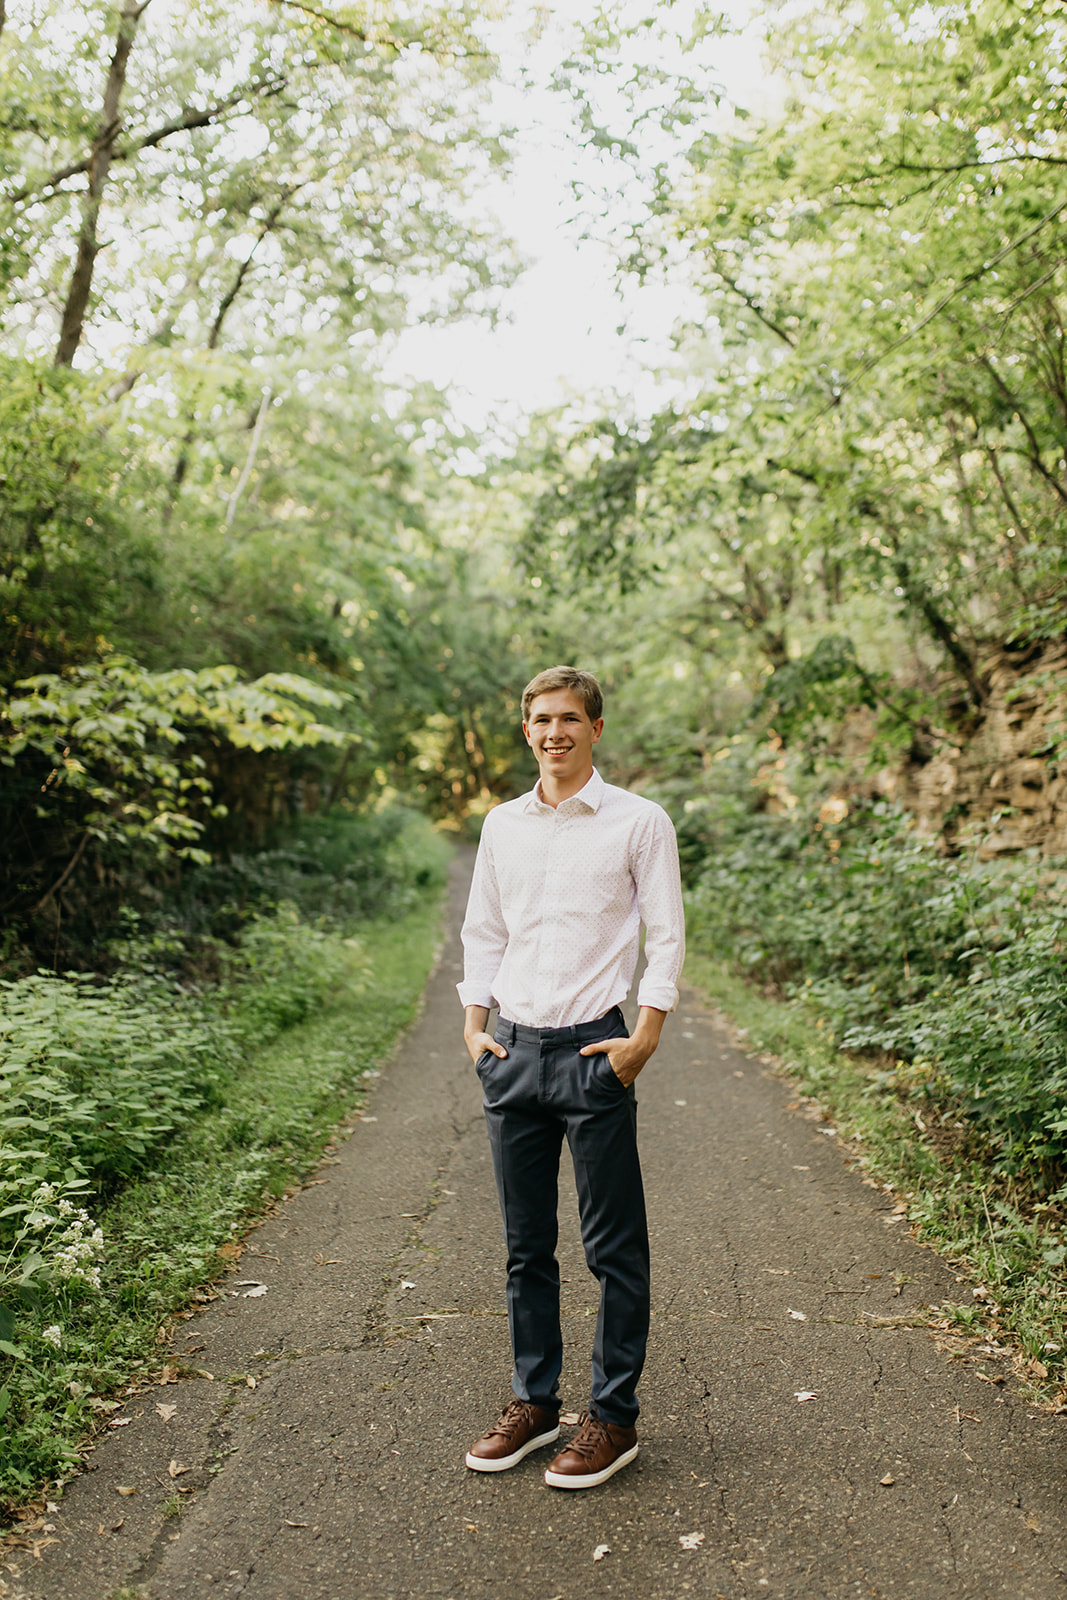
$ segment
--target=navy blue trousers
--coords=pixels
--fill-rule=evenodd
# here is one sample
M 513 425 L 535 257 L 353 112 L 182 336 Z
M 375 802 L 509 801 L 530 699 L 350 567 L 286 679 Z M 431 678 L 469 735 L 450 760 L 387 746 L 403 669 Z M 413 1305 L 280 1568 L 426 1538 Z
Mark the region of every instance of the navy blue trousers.
M 510 1052 L 504 1061 L 487 1051 L 477 1061 L 507 1248 L 507 1299 L 514 1363 L 512 1386 L 517 1397 L 556 1411 L 563 1350 L 560 1317 L 560 1276 L 556 1258 L 559 1161 L 564 1135 L 568 1141 L 574 1168 L 586 1262 L 601 1286 L 593 1349 L 590 1409 L 607 1422 L 630 1427 L 639 1413 L 635 1389 L 644 1363 L 649 1323 L 649 1248 L 643 1187 L 637 1149 L 635 1092 L 619 1083 L 605 1054 L 580 1056 L 581 1045 L 627 1034 L 621 1012 L 615 1007 L 602 1018 L 579 1026 L 538 1030 L 499 1019 L 494 1038 Z

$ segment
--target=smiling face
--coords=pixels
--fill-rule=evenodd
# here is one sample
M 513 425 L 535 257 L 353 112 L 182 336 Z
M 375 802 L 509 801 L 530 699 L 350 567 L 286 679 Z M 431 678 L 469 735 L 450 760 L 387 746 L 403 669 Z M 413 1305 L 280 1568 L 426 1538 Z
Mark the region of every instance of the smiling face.
M 524 735 L 535 755 L 540 770 L 543 791 L 547 799 L 566 798 L 580 790 L 591 775 L 593 768 L 592 747 L 600 740 L 604 719 L 591 720 L 582 700 L 574 690 L 558 689 L 538 694 L 529 706 L 528 720 L 523 723 Z

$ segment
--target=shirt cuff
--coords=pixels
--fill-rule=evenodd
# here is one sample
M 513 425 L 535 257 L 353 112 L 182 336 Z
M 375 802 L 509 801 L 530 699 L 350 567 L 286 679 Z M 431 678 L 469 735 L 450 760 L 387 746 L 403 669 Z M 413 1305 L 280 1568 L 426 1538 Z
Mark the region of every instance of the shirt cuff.
M 668 987 L 658 983 L 642 981 L 638 993 L 637 1002 L 639 1007 L 645 1006 L 666 1012 L 672 1012 L 677 1008 L 679 1001 L 679 992 L 675 986 Z
M 494 1003 L 490 987 L 477 979 L 459 981 L 456 986 L 460 1001 L 463 1006 L 481 1006 L 491 1010 Z

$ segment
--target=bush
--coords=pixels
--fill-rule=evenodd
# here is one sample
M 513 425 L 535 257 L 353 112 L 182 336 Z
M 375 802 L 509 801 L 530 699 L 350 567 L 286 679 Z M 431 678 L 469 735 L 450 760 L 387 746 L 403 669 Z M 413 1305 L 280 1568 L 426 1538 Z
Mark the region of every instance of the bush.
M 346 929 L 361 920 L 408 911 L 423 892 L 444 882 L 446 852 L 423 816 L 396 805 L 382 812 L 358 815 L 341 809 L 297 819 L 271 848 L 252 854 L 234 854 L 228 860 L 189 871 L 173 901 L 173 914 L 189 931 L 233 938 L 245 918 L 286 902 L 312 921 L 326 918 Z
M 978 1140 L 996 1170 L 1048 1193 L 1067 1180 L 1067 1016 L 1063 881 L 1049 864 L 1027 859 L 985 865 L 974 855 L 946 859 L 937 841 L 918 838 L 909 817 L 887 803 L 832 800 L 777 816 L 729 805 L 689 814 L 685 827 L 690 867 L 690 931 L 695 947 L 730 958 L 745 972 L 792 996 L 804 994 L 818 1007 L 821 1021 L 844 1049 L 882 1051 L 888 1059 L 882 1085 L 939 1113 Z
M 41 973 L 18 981 L 0 983 L 0 1130 L 3 1134 L 3 1160 L 0 1164 L 0 1202 L 7 1204 L 7 1188 L 28 1171 L 39 1182 L 67 1182 L 73 1177 L 88 1177 L 97 1188 L 110 1186 L 145 1166 L 155 1148 L 209 1099 L 220 1072 L 233 1066 L 237 1043 L 232 1029 L 161 987 L 139 987 L 127 981 L 96 982 L 81 975 L 56 976 Z
M 344 939 L 323 924 L 311 925 L 301 921 L 296 905 L 285 904 L 272 915 L 255 916 L 242 931 L 237 950 L 228 961 L 234 977 L 228 989 L 235 1002 L 233 1014 L 237 1026 L 256 1042 L 266 1042 L 284 1029 L 304 1021 L 343 979 L 351 983 L 352 954 L 360 948 L 358 939 Z

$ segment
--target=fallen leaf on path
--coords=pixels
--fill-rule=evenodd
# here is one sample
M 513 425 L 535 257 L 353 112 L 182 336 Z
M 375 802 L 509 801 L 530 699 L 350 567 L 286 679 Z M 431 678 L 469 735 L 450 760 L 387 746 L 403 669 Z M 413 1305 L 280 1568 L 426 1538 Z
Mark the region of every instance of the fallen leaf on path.
M 803 1403 L 812 1401 L 819 1396 L 820 1391 L 813 1391 L 804 1390 L 795 1392 L 795 1398 L 799 1403 Z
M 976 1370 L 976 1376 L 982 1381 L 984 1381 L 993 1386 L 1003 1384 L 1006 1380 L 1003 1374 L 997 1374 L 991 1375 L 981 1370 Z
M 313 1256 L 313 1262 L 317 1265 L 321 1266 L 333 1264 L 344 1264 L 340 1258 L 327 1258 L 320 1252 L 316 1252 Z
M 779 1269 L 765 1268 L 763 1272 L 773 1275 L 791 1275 L 791 1269 Z
M 124 1427 L 131 1424 L 134 1418 L 129 1417 L 122 1417 L 120 1418 L 114 1418 L 110 1419 L 108 1426 L 114 1429 Z
M 242 1298 L 256 1298 L 264 1296 L 268 1291 L 268 1286 L 263 1283 L 245 1291 Z
M 179 1370 L 177 1366 L 172 1364 L 167 1364 L 163 1368 L 158 1381 L 160 1385 L 165 1385 L 179 1382 Z
M 120 1496 L 129 1497 L 135 1495 L 137 1491 L 135 1486 L 115 1486 L 117 1492 Z
M 171 1479 L 175 1479 L 180 1476 L 187 1473 L 191 1470 L 189 1467 L 179 1464 L 176 1459 L 172 1459 L 169 1464 L 168 1469 L 168 1473 Z
M 359 1119 L 362 1123 L 376 1123 L 379 1119 L 375 1116 L 366 1116 Z
M 1034 1357 L 1028 1363 L 1026 1369 L 1031 1374 L 1040 1379 L 1048 1378 L 1048 1368 L 1044 1363 Z
M 559 1421 L 564 1424 L 577 1424 L 580 1419 L 579 1414 L 575 1412 L 560 1412 Z
M 683 1099 L 679 1099 L 674 1101 L 675 1107 L 686 1107 L 687 1101 Z
M 257 1386 L 258 1381 L 253 1375 L 247 1375 L 245 1379 L 246 1386 L 254 1390 Z
M 296 1521 L 287 1518 L 285 1521 L 285 1525 L 292 1527 L 307 1527 L 308 1523 L 305 1521 Z
M 165 1423 L 170 1421 L 176 1413 L 178 1407 L 174 1404 L 169 1404 L 157 1403 L 155 1408 L 157 1413 Z
M 685 1550 L 695 1550 L 704 1544 L 705 1536 L 703 1532 L 693 1532 L 679 1537 L 680 1546 Z
M 787 1316 L 793 1320 L 804 1321 L 808 1320 L 807 1314 L 791 1308 L 787 1308 Z
M 592 1559 L 595 1563 L 601 1560 L 610 1552 L 610 1546 L 606 1544 L 600 1544 L 594 1550 Z
M 244 1245 L 234 1240 L 226 1240 L 217 1248 L 217 1254 L 225 1259 L 239 1259 L 244 1250 Z
M 404 1290 L 411 1290 L 417 1286 L 413 1281 L 402 1279 L 400 1282 L 399 1287 Z
M 893 1486 L 896 1480 L 891 1473 L 887 1472 L 878 1482 L 883 1486 Z

